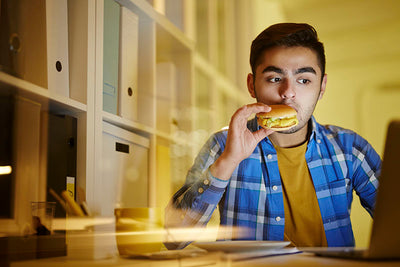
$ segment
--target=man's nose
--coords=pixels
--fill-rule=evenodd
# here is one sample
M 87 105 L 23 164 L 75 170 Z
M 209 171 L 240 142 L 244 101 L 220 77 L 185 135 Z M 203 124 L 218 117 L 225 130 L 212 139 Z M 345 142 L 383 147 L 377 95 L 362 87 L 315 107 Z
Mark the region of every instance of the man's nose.
M 295 98 L 296 95 L 295 88 L 294 84 L 287 80 L 285 82 L 281 84 L 280 91 L 280 97 L 283 99 L 290 99 Z

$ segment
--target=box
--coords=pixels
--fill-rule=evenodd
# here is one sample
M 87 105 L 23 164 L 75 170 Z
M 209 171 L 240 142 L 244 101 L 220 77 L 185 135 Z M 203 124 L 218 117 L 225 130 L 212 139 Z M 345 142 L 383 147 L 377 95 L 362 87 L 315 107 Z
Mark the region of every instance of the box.
M 103 121 L 102 171 L 102 177 L 101 186 L 103 194 L 101 202 L 101 216 L 114 216 L 114 208 L 121 208 L 148 207 L 148 193 L 149 189 L 148 185 L 149 175 L 149 150 L 150 142 L 148 138 L 139 135 L 123 129 Z

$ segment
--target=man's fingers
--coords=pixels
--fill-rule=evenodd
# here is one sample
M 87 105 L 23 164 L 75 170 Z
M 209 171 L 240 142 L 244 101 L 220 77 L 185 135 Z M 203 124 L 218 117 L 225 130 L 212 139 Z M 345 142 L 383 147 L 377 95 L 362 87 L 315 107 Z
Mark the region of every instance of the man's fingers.
M 254 104 L 250 104 L 243 106 L 237 110 L 233 117 L 236 118 L 242 118 L 247 120 L 250 115 L 262 112 L 268 112 L 272 109 L 269 106 L 262 103 L 252 103 Z
M 261 128 L 261 129 L 253 133 L 253 135 L 257 142 L 258 143 L 266 137 L 275 132 L 269 129 L 267 129 Z
M 252 114 L 262 112 L 269 112 L 271 109 L 272 108 L 267 105 L 262 103 L 253 103 L 244 106 L 244 112 L 243 110 L 244 115 L 250 116 Z

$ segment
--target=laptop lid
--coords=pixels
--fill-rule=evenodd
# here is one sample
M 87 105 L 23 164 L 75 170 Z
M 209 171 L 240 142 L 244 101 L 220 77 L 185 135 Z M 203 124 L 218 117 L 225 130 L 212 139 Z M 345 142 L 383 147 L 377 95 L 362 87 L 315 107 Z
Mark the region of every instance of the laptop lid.
M 391 121 L 388 128 L 382 166 L 381 176 L 380 177 L 378 191 L 375 208 L 373 225 L 368 253 L 368 258 L 400 258 L 400 231 L 399 227 L 400 217 L 400 203 L 399 199 L 400 193 L 400 120 Z

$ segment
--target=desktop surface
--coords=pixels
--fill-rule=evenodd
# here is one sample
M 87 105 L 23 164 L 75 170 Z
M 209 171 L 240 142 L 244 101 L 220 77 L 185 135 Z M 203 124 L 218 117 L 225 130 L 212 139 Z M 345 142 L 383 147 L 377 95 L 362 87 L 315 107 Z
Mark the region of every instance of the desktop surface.
M 36 267 L 34 266 L 43 267 L 58 266 L 63 267 L 90 266 L 122 266 L 127 267 L 131 266 L 138 267 L 142 266 L 165 267 L 184 267 L 206 266 L 223 267 L 228 266 L 232 267 L 257 266 L 336 266 L 344 267 L 349 266 L 400 266 L 400 261 L 363 261 L 343 259 L 319 257 L 311 253 L 304 253 L 257 258 L 235 261 L 225 260 L 222 253 L 210 253 L 198 257 L 167 260 L 128 259 L 116 256 L 112 258 L 103 260 L 82 260 L 70 259 L 66 257 L 49 258 L 45 259 L 24 261 L 11 262 L 9 266 L 14 267 Z

